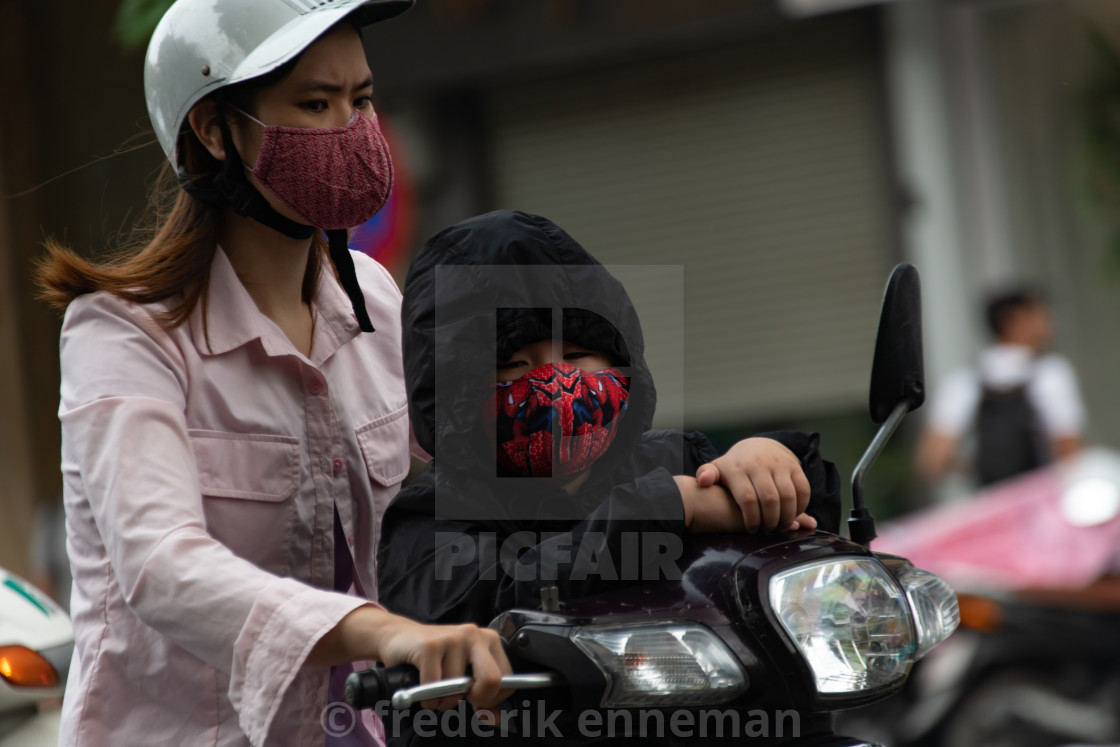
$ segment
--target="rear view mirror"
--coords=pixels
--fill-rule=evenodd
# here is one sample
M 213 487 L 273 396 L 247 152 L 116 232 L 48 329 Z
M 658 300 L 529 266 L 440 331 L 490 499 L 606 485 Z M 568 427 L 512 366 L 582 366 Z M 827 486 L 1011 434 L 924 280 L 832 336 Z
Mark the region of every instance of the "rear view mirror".
M 903 263 L 896 266 L 889 277 L 884 295 L 873 359 L 870 388 L 870 414 L 874 423 L 882 424 L 899 404 L 906 402 L 908 412 L 920 407 L 925 398 L 921 313 L 921 296 L 919 274 L 913 265 Z
M 867 547 L 876 535 L 873 518 L 864 503 L 863 484 L 866 474 L 907 413 L 919 407 L 925 400 L 922 342 L 920 284 L 918 273 L 913 265 L 902 263 L 892 269 L 884 294 L 872 365 L 869 403 L 871 418 L 880 428 L 854 470 L 852 478 L 853 505 L 849 520 L 849 532 L 852 540 Z

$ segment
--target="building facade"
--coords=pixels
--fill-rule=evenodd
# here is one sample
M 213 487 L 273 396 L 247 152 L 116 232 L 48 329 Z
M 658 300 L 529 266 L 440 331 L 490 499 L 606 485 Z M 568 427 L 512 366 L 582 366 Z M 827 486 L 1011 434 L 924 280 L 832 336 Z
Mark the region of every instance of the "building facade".
M 898 0 L 882 3 L 773 0 L 421 0 L 412 12 L 365 33 L 381 112 L 409 187 L 398 228 L 406 247 L 390 268 L 402 279 L 409 252 L 436 229 L 477 212 L 506 206 L 544 214 L 566 228 L 608 265 L 670 268 L 669 285 L 637 288 L 661 395 L 661 423 L 719 430 L 770 424 L 810 427 L 863 415 L 878 302 L 888 270 L 898 261 L 913 261 L 923 275 L 928 384 L 975 354 L 984 339 L 978 323 L 978 297 L 989 284 L 1017 276 L 1043 280 L 1053 290 L 1062 348 L 1077 364 L 1092 415 L 1090 440 L 1120 445 L 1120 408 L 1111 398 L 1111 382 L 1120 378 L 1120 348 L 1110 337 L 1120 307 L 1119 278 L 1108 273 L 1109 247 L 1120 231 L 1091 186 L 1109 178 L 1094 173 L 1091 91 L 1103 74 L 1094 35 L 1115 36 L 1120 14 L 1111 0 Z M 0 96 L 18 105 L 0 107 L 0 331 L 0 404 L 5 425 L 0 451 L 6 507 L 17 525 L 27 522 L 34 502 L 58 497 L 57 317 L 33 299 L 29 269 L 44 236 L 54 235 L 91 254 L 113 247 L 140 213 L 163 156 L 146 132 L 139 50 L 123 50 L 111 40 L 116 0 L 9 0 L 0 3 Z M 843 466 L 857 455 L 865 431 L 833 445 Z M 20 568 L 25 549 L 17 542 L 0 548 L 0 563 Z

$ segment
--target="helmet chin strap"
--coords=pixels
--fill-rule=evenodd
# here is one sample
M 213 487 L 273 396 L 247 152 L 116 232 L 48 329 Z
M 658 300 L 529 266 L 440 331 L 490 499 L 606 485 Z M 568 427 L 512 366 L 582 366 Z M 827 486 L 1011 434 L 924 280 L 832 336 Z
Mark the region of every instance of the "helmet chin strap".
M 354 261 L 348 246 L 348 233 L 345 229 L 327 230 L 330 257 L 336 268 L 341 285 L 348 295 L 361 330 L 365 332 L 375 332 L 374 328 L 368 315 L 362 291 L 357 279 Z
M 225 115 L 227 109 L 220 99 L 217 104 L 217 117 L 226 157 L 224 170 L 214 177 L 211 185 L 199 184 L 180 174 L 180 183 L 183 189 L 204 203 L 230 208 L 239 215 L 250 218 L 293 239 L 308 239 L 314 234 L 316 228 L 292 220 L 277 212 L 249 182 L 245 176 L 243 163 L 233 141 Z
M 316 228 L 290 219 L 275 210 L 245 176 L 243 165 L 226 121 L 224 104 L 218 101 L 218 122 L 227 158 L 224 170 L 213 178 L 212 185 L 203 186 L 180 174 L 180 185 L 187 192 L 204 203 L 229 208 L 241 216 L 250 218 L 292 239 L 307 239 L 314 235 Z M 349 297 L 360 329 L 365 332 L 375 332 L 367 312 L 363 295 L 357 279 L 355 266 L 348 245 L 348 234 L 345 229 L 327 230 L 330 256 L 338 274 L 341 285 Z

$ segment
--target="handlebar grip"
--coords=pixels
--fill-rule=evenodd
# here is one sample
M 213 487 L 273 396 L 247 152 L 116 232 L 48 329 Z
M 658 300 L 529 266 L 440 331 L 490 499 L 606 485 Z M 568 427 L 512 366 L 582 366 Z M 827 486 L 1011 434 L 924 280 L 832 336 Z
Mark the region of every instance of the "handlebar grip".
M 378 667 L 352 673 L 347 678 L 344 692 L 347 702 L 353 707 L 358 709 L 374 707 L 379 702 L 391 700 L 393 694 L 402 689 L 414 687 L 419 684 L 419 672 L 413 665 L 403 664 L 391 667 Z

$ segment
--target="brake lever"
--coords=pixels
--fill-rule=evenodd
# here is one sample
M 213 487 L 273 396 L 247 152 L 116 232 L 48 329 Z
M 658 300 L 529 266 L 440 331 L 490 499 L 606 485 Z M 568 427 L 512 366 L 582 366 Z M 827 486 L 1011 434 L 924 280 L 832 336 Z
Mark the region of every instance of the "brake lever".
M 394 708 L 403 710 L 423 701 L 437 699 L 448 696 L 466 694 L 474 682 L 471 677 L 461 676 L 431 682 L 401 689 L 393 694 L 390 701 Z M 540 673 L 514 674 L 502 676 L 500 688 L 517 690 L 540 689 L 562 685 L 565 681 L 558 672 L 542 672 Z

